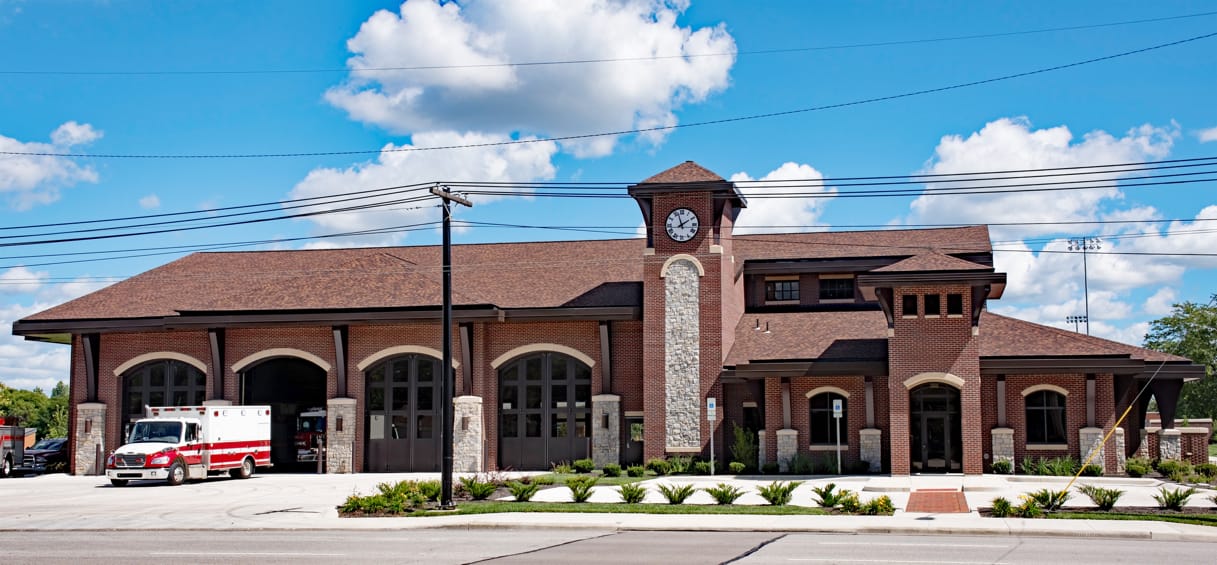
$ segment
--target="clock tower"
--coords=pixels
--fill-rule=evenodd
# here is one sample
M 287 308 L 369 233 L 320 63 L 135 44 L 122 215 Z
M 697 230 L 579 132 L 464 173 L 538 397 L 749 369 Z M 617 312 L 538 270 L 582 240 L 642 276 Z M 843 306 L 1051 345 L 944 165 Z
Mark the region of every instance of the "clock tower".
M 727 353 L 733 344 L 735 328 L 744 310 L 743 281 L 732 248 L 732 226 L 746 202 L 734 184 L 691 161 L 687 161 L 628 188 L 629 194 L 638 202 L 646 225 L 647 244 L 643 259 L 643 317 L 644 455 L 646 459 L 668 455 L 709 455 L 710 433 L 716 434 L 717 461 L 724 461 L 723 437 L 716 422 L 706 422 L 706 399 L 722 397 L 719 377 Z

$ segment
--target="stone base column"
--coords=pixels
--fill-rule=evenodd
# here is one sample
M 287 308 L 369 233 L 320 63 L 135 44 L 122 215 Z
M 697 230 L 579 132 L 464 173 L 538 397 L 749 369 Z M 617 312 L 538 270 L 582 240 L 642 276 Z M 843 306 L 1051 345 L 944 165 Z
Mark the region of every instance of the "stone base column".
M 860 456 L 861 460 L 869 462 L 869 472 L 879 472 L 882 467 L 882 430 L 873 428 L 860 429 Z
M 1143 458 L 1150 458 L 1149 451 L 1149 432 L 1143 428 L 1139 431 L 1141 440 L 1135 456 Z
M 795 457 L 798 451 L 798 434 L 797 430 L 791 429 L 781 429 L 776 431 L 777 443 L 777 460 L 779 464 L 779 470 L 783 472 L 788 470 L 790 460 Z
M 1174 429 L 1164 429 L 1159 434 L 1159 456 L 1161 460 L 1178 460 L 1182 459 L 1181 441 L 1181 431 Z
M 1125 431 L 1122 427 L 1115 429 L 1116 461 L 1116 474 L 1124 474 L 1126 469 L 1126 454 Z
M 1003 461 L 1010 461 L 1012 472 L 1015 467 L 1014 456 L 1015 458 L 1014 441 L 1014 430 L 1011 428 L 1000 427 L 991 429 L 992 449 L 992 462 Z
M 766 430 L 760 430 L 757 432 L 758 438 L 757 469 L 758 471 L 762 470 L 766 462 Z
M 325 469 L 327 473 L 354 473 L 356 468 L 355 463 L 355 448 L 357 422 L 356 405 L 356 400 L 352 398 L 332 398 L 327 400 Z
M 1091 465 L 1098 465 L 1103 469 L 1103 473 L 1106 474 L 1105 454 L 1103 442 L 1103 437 L 1104 433 L 1101 428 L 1089 427 L 1079 429 L 1079 445 L 1081 457 L 1081 462 L 1085 462 L 1089 457 Z
M 620 404 L 620 396 L 611 394 L 604 394 L 592 396 L 592 427 L 590 431 L 592 438 L 592 458 L 597 468 L 603 468 L 606 464 L 620 464 L 621 431 Z
M 82 403 L 77 405 L 76 414 L 76 423 L 74 443 L 74 467 L 71 471 L 73 475 L 93 475 L 104 474 L 104 460 L 106 456 L 105 439 L 106 405 L 101 403 Z
M 483 409 L 482 398 L 477 396 L 462 396 L 454 398 L 453 441 L 453 472 L 475 473 L 484 471 L 483 458 L 484 451 L 483 430 Z

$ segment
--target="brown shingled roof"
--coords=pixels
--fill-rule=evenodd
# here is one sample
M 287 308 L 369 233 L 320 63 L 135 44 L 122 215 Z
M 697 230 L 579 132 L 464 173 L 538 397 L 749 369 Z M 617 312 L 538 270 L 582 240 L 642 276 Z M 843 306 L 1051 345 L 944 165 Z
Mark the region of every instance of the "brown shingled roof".
M 884 230 L 782 234 L 737 235 L 733 237 L 734 251 L 739 258 L 746 260 L 768 260 L 809 258 L 888 257 L 912 256 L 928 252 L 945 253 L 982 253 L 992 251 L 987 226 L 970 226 L 968 227 L 906 230 Z
M 1187 362 L 1185 358 L 1148 349 L 1004 316 L 985 311 L 982 315 L 980 324 L 981 330 L 980 357 L 1034 357 L 1111 355 L 1128 354 L 1131 358 L 1152 362 Z
M 974 271 L 994 271 L 993 267 L 984 265 L 947 255 L 937 251 L 925 252 L 886 266 L 874 269 L 870 272 L 880 273 L 885 272 L 911 272 Z
M 725 182 L 722 177 L 692 161 L 685 162 L 661 172 L 646 179 L 639 184 L 659 184 L 705 182 Z

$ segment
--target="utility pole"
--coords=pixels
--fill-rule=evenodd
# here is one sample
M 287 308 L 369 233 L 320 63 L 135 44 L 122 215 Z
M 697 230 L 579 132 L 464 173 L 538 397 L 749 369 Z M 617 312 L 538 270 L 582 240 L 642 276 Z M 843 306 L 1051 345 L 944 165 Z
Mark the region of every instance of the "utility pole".
M 1083 255 L 1084 275 L 1085 315 L 1085 324 L 1087 329 L 1086 333 L 1090 336 L 1089 319 L 1088 275 L 1087 258 L 1087 252 L 1093 250 L 1097 250 L 1101 248 L 1101 240 L 1096 237 L 1082 237 L 1078 238 L 1069 238 L 1069 251 L 1081 251 Z
M 441 198 L 442 210 L 442 361 L 442 376 L 440 384 L 441 402 L 441 433 L 442 455 L 440 509 L 454 509 L 453 498 L 453 478 L 454 374 L 452 370 L 451 331 L 451 264 L 450 201 L 472 208 L 472 202 L 445 190 L 437 186 L 431 188 L 430 193 Z

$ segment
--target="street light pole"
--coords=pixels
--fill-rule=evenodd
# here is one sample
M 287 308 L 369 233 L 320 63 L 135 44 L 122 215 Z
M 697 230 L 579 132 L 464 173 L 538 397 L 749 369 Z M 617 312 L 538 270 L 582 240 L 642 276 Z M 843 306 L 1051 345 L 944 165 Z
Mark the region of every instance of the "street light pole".
M 469 200 L 451 193 L 437 186 L 431 188 L 430 193 L 441 198 L 442 219 L 442 351 L 440 393 L 442 462 L 440 509 L 453 509 L 453 446 L 454 408 L 453 404 L 454 384 L 454 374 L 452 370 L 451 331 L 451 266 L 450 201 L 469 207 L 473 206 Z
M 1081 251 L 1083 255 L 1084 275 L 1085 321 L 1088 336 L 1090 334 L 1089 321 L 1088 273 L 1087 257 L 1088 251 L 1101 249 L 1101 240 L 1096 237 L 1082 237 L 1078 238 L 1069 238 L 1069 251 Z

